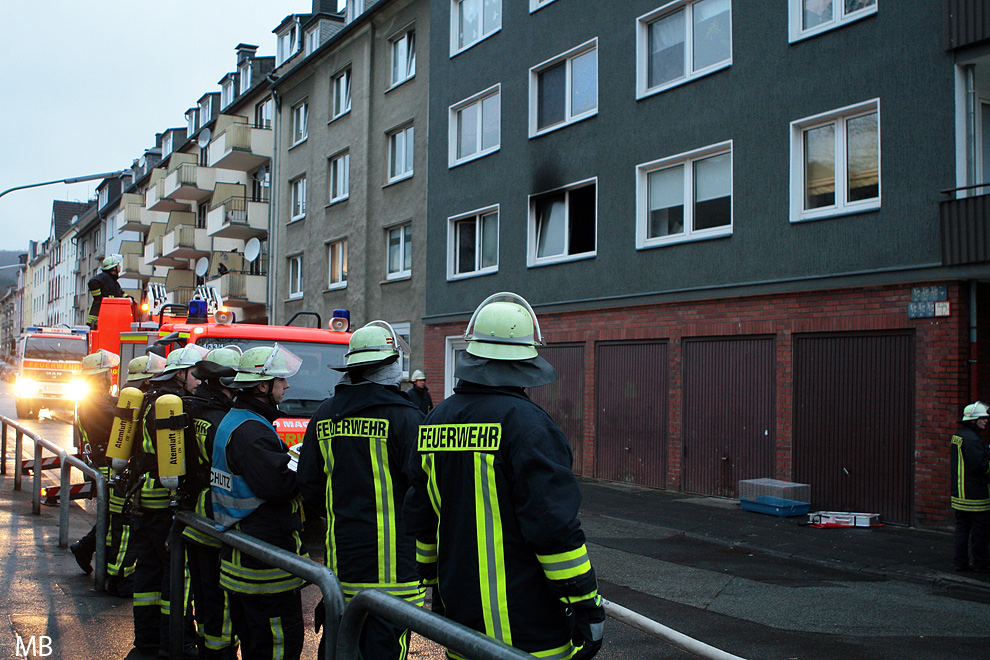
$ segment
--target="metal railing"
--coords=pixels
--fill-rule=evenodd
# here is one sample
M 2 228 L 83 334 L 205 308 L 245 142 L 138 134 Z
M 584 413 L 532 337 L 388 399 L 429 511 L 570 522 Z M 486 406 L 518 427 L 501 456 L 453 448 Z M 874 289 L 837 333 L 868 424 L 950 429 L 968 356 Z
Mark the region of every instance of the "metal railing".
M 10 419 L 0 414 L 0 429 L 2 436 L 0 463 L 0 474 L 6 474 L 6 468 L 9 427 L 15 429 L 14 466 L 14 491 L 22 491 L 23 465 L 23 440 L 25 436 L 34 441 L 34 466 L 32 470 L 32 514 L 41 515 L 41 480 L 43 452 L 47 450 L 58 457 L 61 468 L 59 498 L 59 547 L 68 547 L 69 515 L 71 496 L 71 469 L 75 467 L 94 482 L 97 502 L 96 525 L 96 547 L 94 555 L 94 583 L 97 591 L 103 591 L 106 574 L 106 539 L 109 519 L 108 488 L 103 475 L 97 470 L 85 464 L 82 460 Z
M 357 660 L 361 628 L 367 615 L 373 614 L 406 628 L 475 660 L 532 660 L 533 656 L 450 620 L 390 595 L 372 590 L 362 591 L 346 604 L 339 581 L 330 568 L 239 532 L 221 531 L 215 528 L 213 521 L 189 512 L 177 512 L 171 535 L 171 589 L 173 594 L 181 594 L 184 586 L 184 547 L 181 531 L 186 526 L 190 526 L 234 548 L 317 585 L 323 594 L 326 613 L 323 642 L 327 660 Z M 181 658 L 183 645 L 183 607 L 173 607 L 170 611 L 170 658 Z

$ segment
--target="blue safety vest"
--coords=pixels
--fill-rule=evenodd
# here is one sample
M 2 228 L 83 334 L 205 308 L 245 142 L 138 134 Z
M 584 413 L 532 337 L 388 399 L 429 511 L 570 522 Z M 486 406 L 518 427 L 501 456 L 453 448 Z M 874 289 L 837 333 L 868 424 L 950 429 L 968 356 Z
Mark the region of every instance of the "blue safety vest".
M 266 424 L 270 424 L 265 418 L 249 410 L 236 408 L 228 412 L 218 426 L 214 442 L 211 475 L 211 490 L 213 505 L 213 517 L 217 524 L 218 529 L 230 529 L 257 509 L 265 500 L 257 497 L 241 475 L 233 474 L 227 464 L 226 449 L 231 436 L 240 425 L 251 420 L 256 420 Z

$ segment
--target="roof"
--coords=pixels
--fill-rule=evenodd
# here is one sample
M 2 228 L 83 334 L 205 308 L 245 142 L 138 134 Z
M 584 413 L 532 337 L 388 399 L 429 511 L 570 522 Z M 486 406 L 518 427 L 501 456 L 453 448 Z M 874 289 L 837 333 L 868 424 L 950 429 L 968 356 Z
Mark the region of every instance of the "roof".
M 82 216 L 93 204 L 93 202 L 73 202 L 53 200 L 52 223 L 53 236 L 57 239 L 61 238 L 71 226 L 71 221 L 74 216 Z

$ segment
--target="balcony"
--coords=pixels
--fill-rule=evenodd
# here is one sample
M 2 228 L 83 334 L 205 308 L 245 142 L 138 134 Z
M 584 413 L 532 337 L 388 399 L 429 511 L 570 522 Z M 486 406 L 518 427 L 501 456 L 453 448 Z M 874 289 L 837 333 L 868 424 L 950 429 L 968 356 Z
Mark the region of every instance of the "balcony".
M 247 118 L 220 116 L 217 123 L 218 128 L 222 124 L 224 119 L 229 119 L 230 123 L 218 133 L 208 147 L 208 162 L 211 167 L 217 167 L 244 172 L 251 171 L 271 160 L 273 148 L 273 134 L 271 129 L 257 128 L 245 122 Z
M 121 198 L 120 205 L 122 211 L 119 216 L 121 223 L 119 227 L 119 231 L 134 231 L 144 233 L 149 230 L 147 215 L 144 211 L 145 209 L 145 196 L 141 194 L 129 193 L 124 193 Z
M 165 195 L 166 178 L 162 178 L 156 183 L 148 188 L 145 195 L 145 208 L 150 211 L 165 212 L 184 210 L 189 210 L 189 204 L 171 199 Z
M 267 289 L 267 277 L 262 275 L 251 275 L 239 272 L 231 272 L 209 282 L 216 288 L 228 307 L 243 309 L 256 306 L 262 306 L 266 305 Z
M 990 262 L 990 193 L 942 201 L 939 208 L 941 236 L 942 261 L 943 265 L 952 265 Z M 984 191 L 990 189 L 989 184 L 942 192 L 949 194 L 967 190 Z
M 267 233 L 268 219 L 268 203 L 252 201 L 245 197 L 230 197 L 213 207 L 207 215 L 207 235 L 246 240 L 255 237 L 261 237 Z
M 126 240 L 121 242 L 120 251 L 123 257 L 123 262 L 121 267 L 120 278 L 126 278 L 137 279 L 145 282 L 152 274 L 153 267 L 145 265 L 145 244 L 139 241 L 132 241 Z
M 187 261 L 210 255 L 211 239 L 206 235 L 205 229 L 198 228 L 193 225 L 181 225 L 164 234 L 162 238 L 162 257 Z
M 163 237 L 166 232 L 170 230 L 171 223 L 152 222 L 150 226 L 144 249 L 144 260 L 146 265 L 153 266 L 164 266 L 172 268 L 179 266 L 188 266 L 188 260 L 181 260 L 164 256 L 163 249 Z
M 164 180 L 163 195 L 172 200 L 183 203 L 204 201 L 212 196 L 215 180 L 215 172 L 209 168 L 202 167 L 192 163 L 182 163 L 168 173 Z

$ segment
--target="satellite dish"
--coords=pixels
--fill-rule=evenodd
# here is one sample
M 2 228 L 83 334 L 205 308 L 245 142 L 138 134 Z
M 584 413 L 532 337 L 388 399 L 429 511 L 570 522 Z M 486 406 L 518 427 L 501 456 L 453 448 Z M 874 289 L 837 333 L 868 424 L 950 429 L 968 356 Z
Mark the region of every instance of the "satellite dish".
M 197 142 L 200 148 L 206 148 L 209 144 L 211 140 L 212 136 L 211 130 L 208 128 L 204 128 L 200 133 Z
M 79 219 L 78 215 L 73 215 L 73 216 L 70 221 L 70 224 L 75 224 L 78 220 Z
M 209 269 L 210 263 L 208 257 L 202 257 L 196 261 L 195 271 L 197 276 L 201 277 L 205 276 Z
M 246 244 L 244 252 L 244 257 L 250 262 L 254 262 L 260 254 L 261 248 L 260 242 L 258 238 L 252 238 Z
M 265 166 L 261 166 L 256 172 L 255 179 L 259 181 L 263 181 L 267 175 L 267 169 Z

